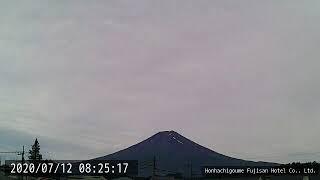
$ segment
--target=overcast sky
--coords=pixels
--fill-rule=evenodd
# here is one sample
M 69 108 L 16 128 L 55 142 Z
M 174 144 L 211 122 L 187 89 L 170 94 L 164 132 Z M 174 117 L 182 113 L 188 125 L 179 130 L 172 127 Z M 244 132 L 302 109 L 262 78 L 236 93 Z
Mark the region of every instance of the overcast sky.
M 119 0 L 98 1 L 92 0 L 48 1 L 44 0 L 24 1 L 0 1 L 0 151 L 16 151 L 24 144 L 28 149 L 37 136 L 45 157 L 60 159 L 85 159 L 106 155 L 134 144 L 162 130 L 174 130 L 192 140 L 215 151 L 238 158 L 279 162 L 320 160 L 320 60 L 320 0 L 303 1 L 299 0 L 267 1 L 243 0 L 239 1 L 219 0 L 154 0 L 123 1 Z M 10 157 L 2 155 L 2 159 Z

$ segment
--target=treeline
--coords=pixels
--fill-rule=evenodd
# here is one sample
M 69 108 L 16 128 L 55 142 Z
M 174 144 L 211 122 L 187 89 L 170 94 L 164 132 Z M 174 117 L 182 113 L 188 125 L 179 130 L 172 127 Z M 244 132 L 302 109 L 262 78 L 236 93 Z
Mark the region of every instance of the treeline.
M 301 170 L 302 172 L 303 170 L 303 169 L 307 168 L 311 168 L 317 172 L 316 174 L 320 174 L 320 163 L 319 163 L 315 161 L 311 162 L 305 162 L 307 163 L 295 162 L 289 163 L 284 165 L 284 167 L 289 167 Z
M 311 162 L 308 162 L 304 163 L 298 162 L 294 162 L 286 164 L 286 165 L 290 166 L 299 167 L 319 167 L 320 165 L 320 163 L 319 163 L 315 161 Z

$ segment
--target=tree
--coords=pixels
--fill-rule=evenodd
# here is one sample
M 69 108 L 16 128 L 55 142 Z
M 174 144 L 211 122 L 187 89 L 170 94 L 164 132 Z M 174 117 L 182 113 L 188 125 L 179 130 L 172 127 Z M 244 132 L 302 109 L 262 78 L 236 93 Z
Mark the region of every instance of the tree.
M 40 153 L 40 145 L 36 137 L 34 144 L 32 145 L 32 149 L 29 150 L 29 159 L 32 161 L 38 161 L 42 160 L 42 155 Z

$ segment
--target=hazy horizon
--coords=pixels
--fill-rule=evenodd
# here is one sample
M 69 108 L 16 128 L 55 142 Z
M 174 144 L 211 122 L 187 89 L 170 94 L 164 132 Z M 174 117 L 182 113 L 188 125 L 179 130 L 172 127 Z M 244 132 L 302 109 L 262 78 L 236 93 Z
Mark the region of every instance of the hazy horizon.
M 35 0 L 31 2 L 11 1 L 1 1 L 0 7 L 0 151 L 15 151 L 21 149 L 22 145 L 30 146 L 36 137 L 39 138 L 44 157 L 59 159 L 81 159 L 92 158 L 115 152 L 139 142 L 160 131 L 173 130 L 194 141 L 217 152 L 230 156 L 247 160 L 276 162 L 307 161 L 320 161 L 320 144 L 316 143 L 320 134 L 320 98 L 319 69 L 320 23 L 320 1 L 278 0 L 260 1 L 202 0 L 198 1 L 186 0 L 134 1 L 126 0 L 92 1 L 80 0 L 58 1 Z M 0 154 L 0 158 L 15 158 Z

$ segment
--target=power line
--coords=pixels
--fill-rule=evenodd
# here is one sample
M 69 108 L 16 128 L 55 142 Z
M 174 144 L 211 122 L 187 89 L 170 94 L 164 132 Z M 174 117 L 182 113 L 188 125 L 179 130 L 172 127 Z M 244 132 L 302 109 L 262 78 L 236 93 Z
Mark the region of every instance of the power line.
M 24 164 L 25 158 L 24 159 L 25 151 L 24 147 L 23 145 L 22 151 L 17 151 L 7 152 L 9 151 L 5 152 L 0 152 L 0 153 L 9 154 L 14 154 L 21 155 L 22 164 Z M 23 173 L 21 177 L 23 180 L 24 178 Z

